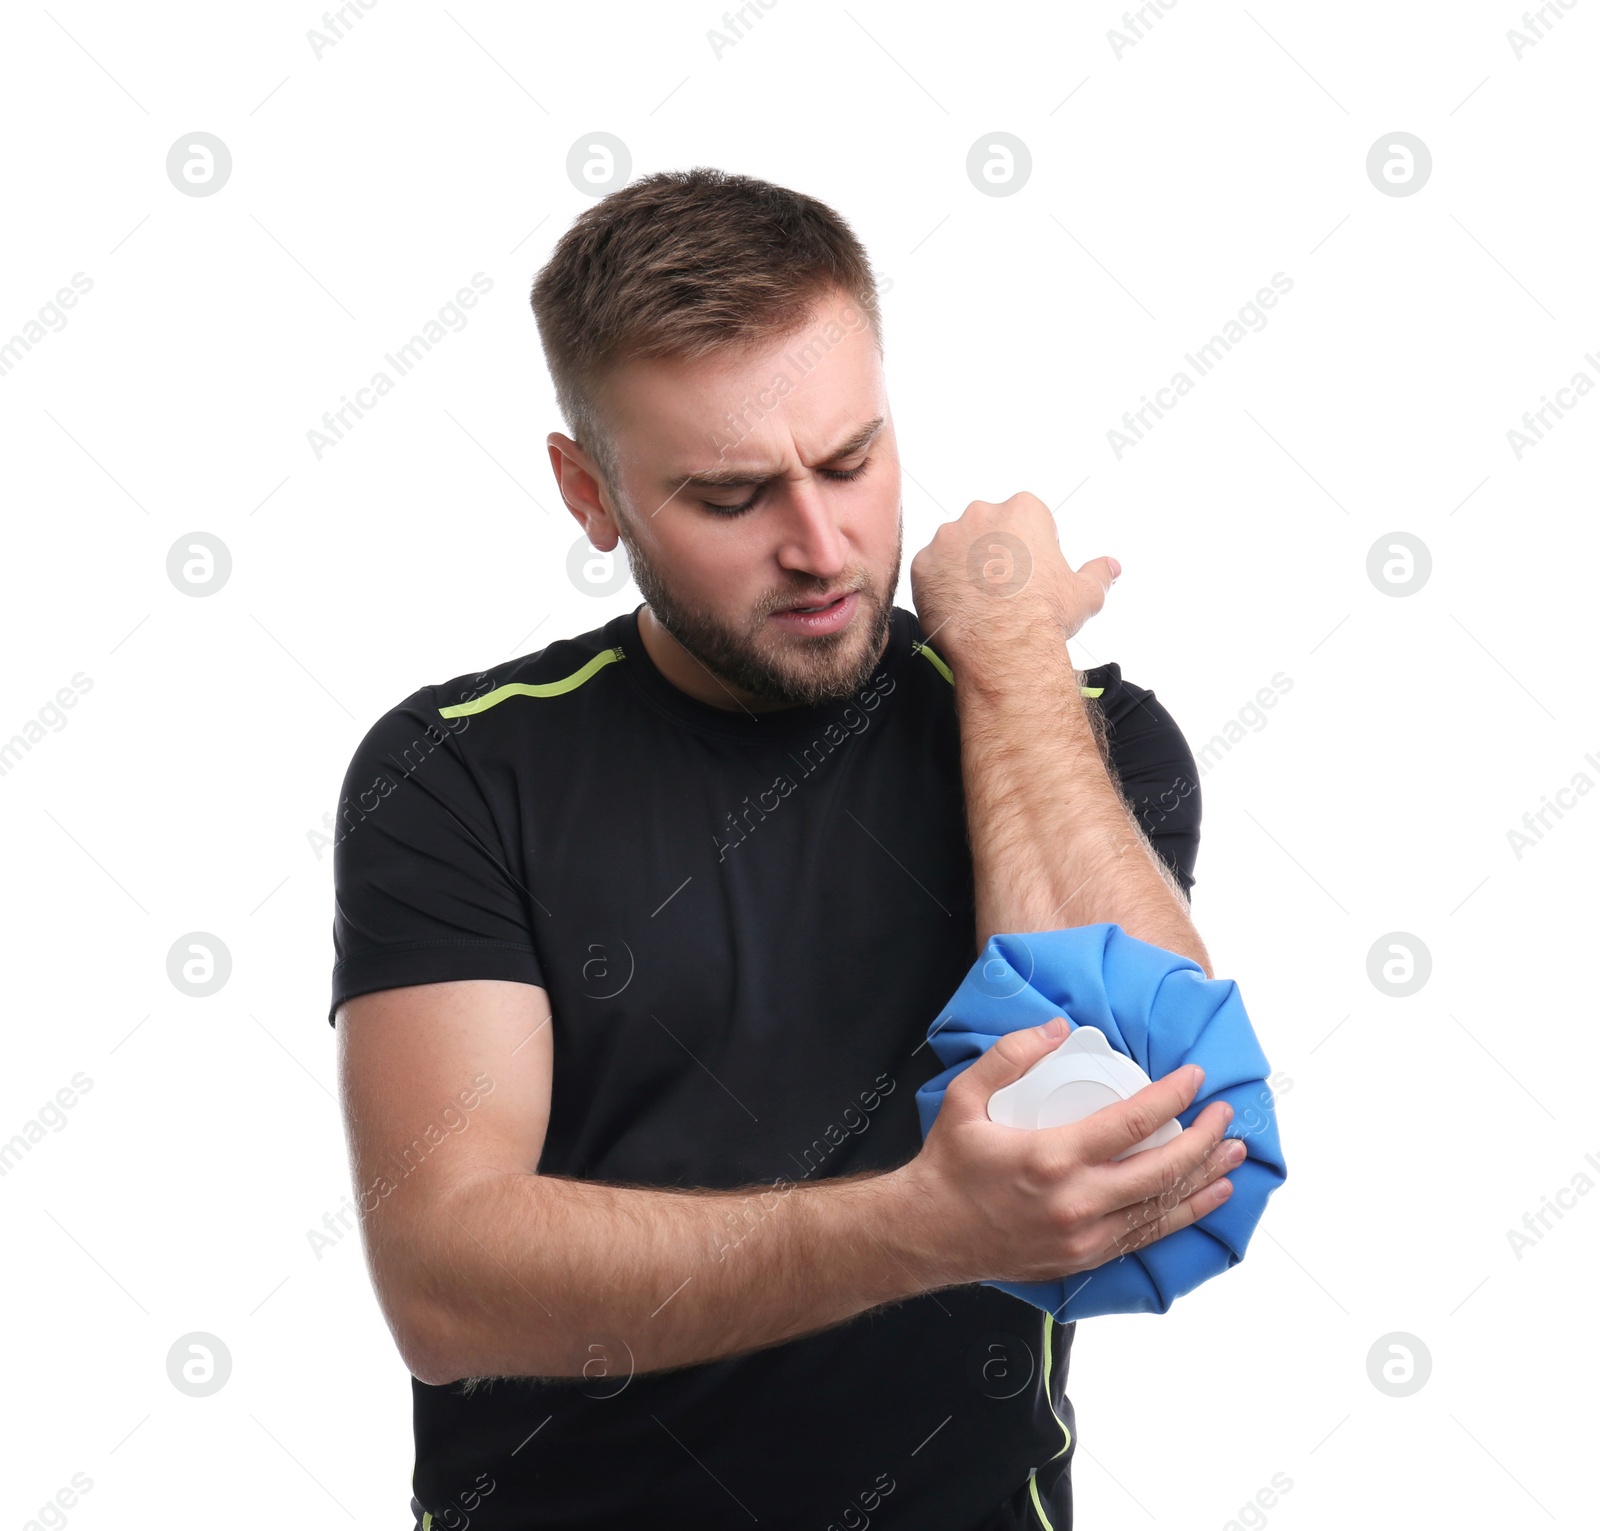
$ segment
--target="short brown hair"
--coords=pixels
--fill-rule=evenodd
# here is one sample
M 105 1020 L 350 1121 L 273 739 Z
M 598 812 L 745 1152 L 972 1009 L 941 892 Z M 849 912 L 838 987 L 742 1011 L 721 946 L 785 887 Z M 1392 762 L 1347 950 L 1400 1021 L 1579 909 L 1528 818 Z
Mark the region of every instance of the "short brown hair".
M 604 376 L 628 360 L 667 357 L 691 359 L 719 350 L 738 351 L 795 329 L 825 292 L 837 288 L 854 298 L 866 315 L 881 355 L 883 344 L 876 284 L 865 249 L 844 219 L 821 201 L 765 181 L 708 167 L 656 173 L 622 186 L 577 217 L 533 282 L 531 301 L 558 403 L 573 438 L 594 458 L 614 496 L 618 491 L 617 457 L 599 416 Z

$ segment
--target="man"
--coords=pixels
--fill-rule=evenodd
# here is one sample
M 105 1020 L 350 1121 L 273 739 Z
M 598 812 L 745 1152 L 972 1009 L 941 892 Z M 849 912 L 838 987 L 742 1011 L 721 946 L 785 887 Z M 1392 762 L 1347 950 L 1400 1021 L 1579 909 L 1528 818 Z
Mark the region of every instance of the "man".
M 597 550 L 624 544 L 645 603 L 586 634 L 414 694 L 382 717 L 355 751 L 341 808 L 332 1005 L 365 1245 L 379 1301 L 414 1379 L 416 1522 L 428 1528 L 906 1525 L 924 1531 L 1070 1526 L 1074 1414 L 1063 1390 L 1073 1326 L 981 1283 L 1084 1272 L 1203 1217 L 1226 1196 L 1219 1102 L 1166 1147 L 1110 1161 L 1193 1100 L 1199 1080 L 1183 1069 L 1080 1124 L 1033 1133 L 989 1123 L 985 1100 L 1059 1043 L 1064 1025 L 1006 1036 L 954 1083 L 924 1147 L 912 1097 L 939 1068 L 925 1034 L 989 935 L 1106 921 L 1210 965 L 1187 912 L 1200 813 L 1192 756 L 1166 710 L 1109 664 L 1079 675 L 1066 645 L 1120 572 L 1109 558 L 1070 568 L 1047 509 L 1029 494 L 971 506 L 912 560 L 913 613 L 893 606 L 901 555 L 900 475 L 870 269 L 854 234 L 821 203 L 763 182 L 701 169 L 635 181 L 577 219 L 534 284 L 533 304 L 570 435 L 547 438 L 560 493 Z

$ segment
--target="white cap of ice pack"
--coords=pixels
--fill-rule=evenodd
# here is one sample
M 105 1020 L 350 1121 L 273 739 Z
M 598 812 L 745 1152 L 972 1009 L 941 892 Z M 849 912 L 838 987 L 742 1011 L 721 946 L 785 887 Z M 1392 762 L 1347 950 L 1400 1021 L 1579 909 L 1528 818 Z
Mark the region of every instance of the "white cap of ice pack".
M 1056 1048 L 1029 1068 L 1019 1079 L 993 1092 L 986 1107 L 990 1120 L 1003 1125 L 1034 1129 L 1065 1125 L 1081 1119 L 1106 1106 L 1128 1098 L 1152 1081 L 1134 1061 L 1112 1048 L 1104 1033 L 1094 1027 L 1080 1024 Z M 1141 1141 L 1113 1157 L 1113 1162 L 1170 1141 L 1184 1130 L 1174 1117 Z

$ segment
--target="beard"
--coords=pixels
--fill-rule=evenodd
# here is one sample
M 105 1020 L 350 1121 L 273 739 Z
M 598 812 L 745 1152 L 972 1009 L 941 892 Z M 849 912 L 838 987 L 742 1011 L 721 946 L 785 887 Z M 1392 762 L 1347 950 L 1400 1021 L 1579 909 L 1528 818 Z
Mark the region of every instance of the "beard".
M 762 599 L 743 628 L 701 605 L 677 597 L 619 516 L 615 522 L 628 556 L 632 578 L 661 626 L 712 674 L 748 694 L 779 707 L 815 705 L 845 698 L 867 682 L 879 663 L 890 627 L 902 552 L 903 510 L 891 570 L 881 586 L 876 586 L 864 566 L 847 572 L 843 589 L 860 593 L 863 610 L 843 632 L 787 641 L 772 634 L 767 619 L 771 613 L 838 589 L 836 581 L 798 576 L 796 585 Z

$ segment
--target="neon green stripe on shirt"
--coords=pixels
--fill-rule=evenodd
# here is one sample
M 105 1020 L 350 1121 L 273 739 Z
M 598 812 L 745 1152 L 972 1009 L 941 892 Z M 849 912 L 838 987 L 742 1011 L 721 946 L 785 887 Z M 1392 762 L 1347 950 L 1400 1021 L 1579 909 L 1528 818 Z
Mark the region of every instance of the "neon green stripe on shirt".
M 918 645 L 919 651 L 926 656 L 948 683 L 954 685 L 953 675 L 946 663 L 925 643 Z M 1103 694 L 1104 687 L 1080 687 L 1080 694 L 1096 699 Z
M 439 716 L 446 718 L 478 714 L 513 696 L 549 697 L 563 694 L 576 689 L 590 679 L 603 667 L 624 658 L 621 648 L 612 648 L 599 653 L 575 672 L 559 680 L 541 684 L 507 683 L 480 697 L 457 705 L 439 709 Z

